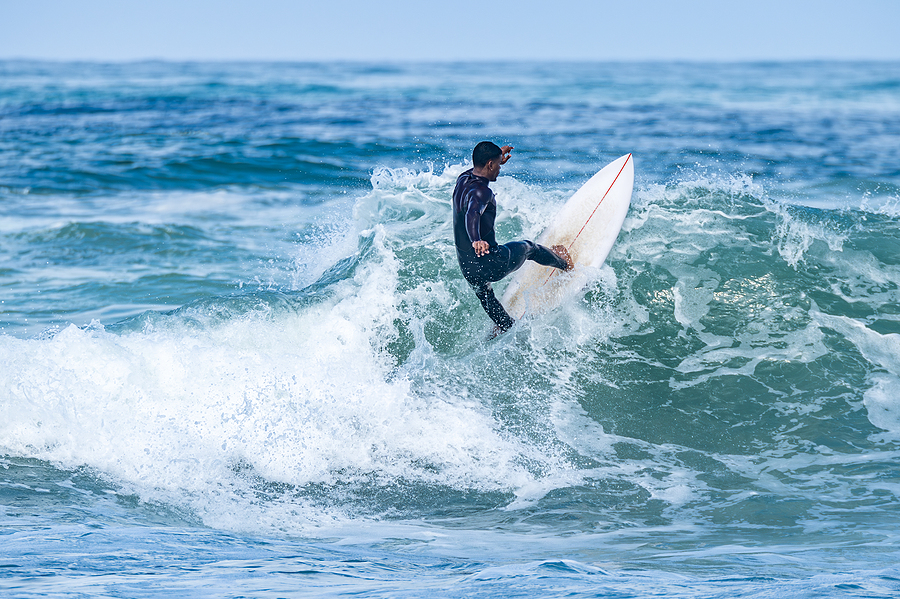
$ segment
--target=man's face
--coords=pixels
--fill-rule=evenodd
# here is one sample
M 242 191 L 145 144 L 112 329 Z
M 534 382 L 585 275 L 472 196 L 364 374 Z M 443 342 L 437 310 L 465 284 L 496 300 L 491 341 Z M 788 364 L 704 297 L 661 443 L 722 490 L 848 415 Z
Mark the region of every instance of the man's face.
M 501 158 L 500 156 L 487 162 L 484 168 L 484 172 L 486 176 L 489 181 L 496 181 L 500 171 L 501 167 L 500 160 L 501 162 Z

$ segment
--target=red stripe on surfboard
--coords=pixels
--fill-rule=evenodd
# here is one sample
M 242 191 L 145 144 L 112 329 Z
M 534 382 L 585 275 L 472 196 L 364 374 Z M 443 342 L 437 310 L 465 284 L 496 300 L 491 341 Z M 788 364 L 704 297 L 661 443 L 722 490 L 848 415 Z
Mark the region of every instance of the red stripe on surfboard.
M 629 154 L 613 181 L 586 221 L 582 227 L 573 239 L 566 249 L 569 250 L 574 244 L 594 215 L 616 182 L 631 158 L 633 154 L 629 153 Z M 554 268 L 548 275 L 544 282 L 541 286 L 545 285 L 549 280 L 558 270 Z

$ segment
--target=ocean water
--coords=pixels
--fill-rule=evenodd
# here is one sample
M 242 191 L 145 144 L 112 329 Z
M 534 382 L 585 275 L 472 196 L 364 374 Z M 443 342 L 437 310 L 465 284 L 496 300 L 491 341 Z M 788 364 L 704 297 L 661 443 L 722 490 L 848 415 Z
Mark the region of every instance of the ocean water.
M 643 64 L 61 63 L 6 61 L 0 72 L 0 596 L 25 597 L 896 597 L 900 592 L 900 63 Z M 631 151 L 637 169 L 632 207 L 617 244 L 588 286 L 552 313 L 519 322 L 509 333 L 488 341 L 490 323 L 457 269 L 449 220 L 451 187 L 482 138 L 516 146 L 497 183 L 499 239 L 535 238 L 563 201 L 601 166 Z

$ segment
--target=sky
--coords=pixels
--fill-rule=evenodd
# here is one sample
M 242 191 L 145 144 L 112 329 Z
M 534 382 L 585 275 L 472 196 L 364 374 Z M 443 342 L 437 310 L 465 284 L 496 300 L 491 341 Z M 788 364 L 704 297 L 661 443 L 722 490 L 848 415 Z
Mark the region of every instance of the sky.
M 612 2 L 597 0 L 501 0 L 436 2 L 432 0 L 155 0 L 148 2 L 121 0 L 0 0 L 0 59 L 19 58 L 62 60 L 130 61 L 148 59 L 177 60 L 363 60 L 388 61 L 523 60 L 680 60 L 721 61 L 855 59 L 900 60 L 900 0 L 750 0 L 633 0 Z

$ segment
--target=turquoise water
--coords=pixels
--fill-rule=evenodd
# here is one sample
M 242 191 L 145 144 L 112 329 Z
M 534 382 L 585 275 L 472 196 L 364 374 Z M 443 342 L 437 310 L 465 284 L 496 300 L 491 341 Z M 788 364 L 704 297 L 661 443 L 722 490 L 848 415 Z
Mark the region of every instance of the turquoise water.
M 900 67 L 897 63 L 635 64 L 66 64 L 6 61 L 0 72 L 0 591 L 14 597 L 556 596 L 627 597 L 891 597 L 899 594 L 900 470 Z M 604 164 L 632 151 L 636 175 L 633 204 L 617 244 L 588 287 L 551 314 L 520 322 L 507 334 L 488 342 L 490 323 L 458 272 L 450 227 L 450 194 L 474 144 L 483 138 L 516 146 L 495 188 L 499 201 L 498 239 L 535 237 L 565 199 Z

